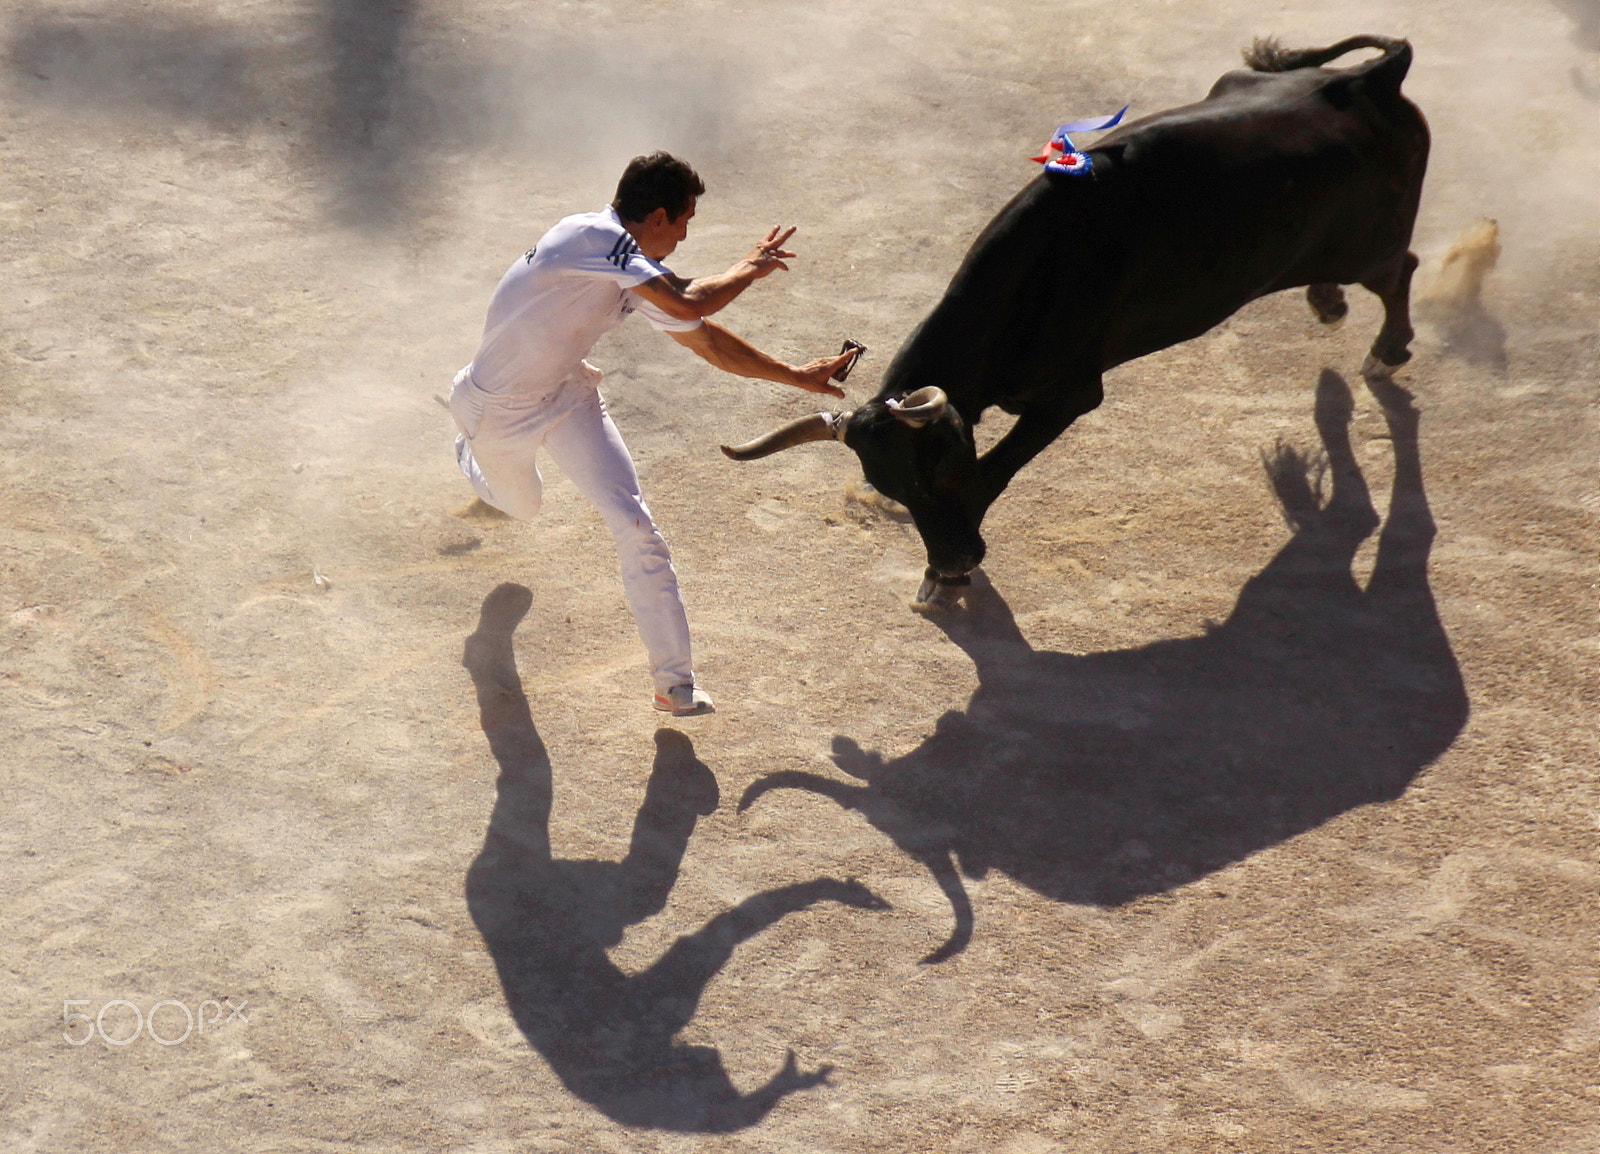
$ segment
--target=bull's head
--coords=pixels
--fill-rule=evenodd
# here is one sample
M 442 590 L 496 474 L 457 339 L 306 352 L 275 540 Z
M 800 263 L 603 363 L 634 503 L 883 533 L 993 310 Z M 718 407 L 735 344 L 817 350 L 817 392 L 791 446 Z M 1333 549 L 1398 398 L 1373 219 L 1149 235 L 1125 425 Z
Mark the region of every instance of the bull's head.
M 969 427 L 939 387 L 925 387 L 902 397 L 878 397 L 855 411 L 812 414 L 738 447 L 723 446 L 723 453 L 736 460 L 753 460 L 809 441 L 840 440 L 859 456 L 866 480 L 881 493 L 906 507 L 925 545 L 930 570 L 945 578 L 962 577 L 980 564 L 986 549 L 978 529 L 986 506 L 979 491 L 974 443 Z

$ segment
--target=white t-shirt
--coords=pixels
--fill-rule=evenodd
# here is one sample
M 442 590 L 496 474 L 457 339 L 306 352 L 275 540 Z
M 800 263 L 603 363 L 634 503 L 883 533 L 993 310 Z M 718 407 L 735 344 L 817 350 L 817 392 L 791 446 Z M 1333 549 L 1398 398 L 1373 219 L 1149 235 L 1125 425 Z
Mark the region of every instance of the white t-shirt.
M 599 338 L 637 310 L 658 330 L 688 331 L 700 327 L 701 320 L 678 320 L 629 289 L 671 271 L 642 253 L 612 207 L 603 210 L 564 217 L 504 274 L 490 302 L 482 338 L 471 365 L 472 382 L 482 391 L 494 395 L 524 397 L 552 392 L 577 371 L 579 364 Z

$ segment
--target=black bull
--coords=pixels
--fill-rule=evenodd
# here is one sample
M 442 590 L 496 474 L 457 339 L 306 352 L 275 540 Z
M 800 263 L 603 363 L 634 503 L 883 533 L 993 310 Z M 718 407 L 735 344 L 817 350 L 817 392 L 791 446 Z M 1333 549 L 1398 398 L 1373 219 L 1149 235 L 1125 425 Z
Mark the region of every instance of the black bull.
M 1360 284 L 1382 299 L 1386 316 L 1368 365 L 1397 366 L 1410 357 L 1409 285 L 1417 260 L 1408 250 L 1426 165 L 1430 137 L 1423 115 L 1399 91 L 1413 54 L 1405 41 L 1361 35 L 1325 49 L 1287 51 L 1261 41 L 1245 54 L 1252 70 L 1226 73 L 1202 102 L 1155 114 L 1108 134 L 1090 149 L 1090 175 L 1042 174 L 1004 207 L 976 240 L 939 303 L 897 353 L 876 396 L 855 412 L 813 414 L 726 454 L 748 460 L 812 440 L 839 439 L 858 454 L 868 483 L 907 508 L 926 546 L 929 568 L 920 599 L 929 600 L 939 579 L 960 582 L 986 554 L 979 528 L 988 508 L 1020 469 L 1102 399 L 1102 373 L 1122 363 L 1200 335 L 1261 295 L 1302 286 L 1319 318 L 1333 323 L 1347 311 L 1340 285 Z M 979 458 L 971 429 L 994 404 L 1018 417 L 1011 430 Z M 1382 56 L 1344 70 L 1319 66 L 1357 48 L 1381 48 Z

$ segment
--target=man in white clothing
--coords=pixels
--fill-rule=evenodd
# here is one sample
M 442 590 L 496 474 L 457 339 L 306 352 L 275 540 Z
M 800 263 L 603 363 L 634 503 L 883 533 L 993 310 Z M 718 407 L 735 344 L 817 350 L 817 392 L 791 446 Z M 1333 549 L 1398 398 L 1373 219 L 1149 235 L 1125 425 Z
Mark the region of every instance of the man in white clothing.
M 851 362 L 854 352 L 794 366 L 775 360 L 708 318 L 796 254 L 783 248 L 795 230 L 774 227 L 748 256 L 720 275 L 690 280 L 677 276 L 661 263 L 685 236 L 704 185 L 692 167 L 659 151 L 630 161 L 608 209 L 565 217 L 510 267 L 491 298 L 482 339 L 472 362 L 456 375 L 450 407 L 458 427 L 457 460 L 482 500 L 512 516 L 530 520 L 540 509 L 542 489 L 536 454 L 543 449 L 601 513 L 617 545 L 626 596 L 652 662 L 656 708 L 680 716 L 713 712 L 712 700 L 695 682 L 687 618 L 669 550 L 642 498 L 635 466 L 597 391 L 602 373 L 583 358 L 599 338 L 634 311 L 721 370 L 842 398 L 828 379 Z

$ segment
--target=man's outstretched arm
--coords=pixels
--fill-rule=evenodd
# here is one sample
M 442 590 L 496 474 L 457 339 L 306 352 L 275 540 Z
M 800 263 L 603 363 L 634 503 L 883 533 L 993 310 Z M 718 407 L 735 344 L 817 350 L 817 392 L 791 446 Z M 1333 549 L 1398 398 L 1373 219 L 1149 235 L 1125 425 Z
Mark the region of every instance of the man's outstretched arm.
M 660 276 L 630 289 L 669 315 L 681 320 L 700 319 L 713 315 L 733 300 L 752 283 L 776 270 L 787 270 L 786 260 L 797 255 L 783 247 L 796 230 L 792 225 L 786 229 L 774 226 L 746 257 L 721 274 L 691 280 L 673 275 Z
M 717 368 L 740 376 L 791 385 L 806 391 L 844 398 L 843 390 L 832 384 L 828 379 L 856 356 L 853 350 L 834 357 L 816 359 L 802 366 L 793 366 L 777 360 L 751 345 L 740 337 L 712 321 L 706 321 L 697 327 L 686 331 L 669 331 L 670 336 Z

